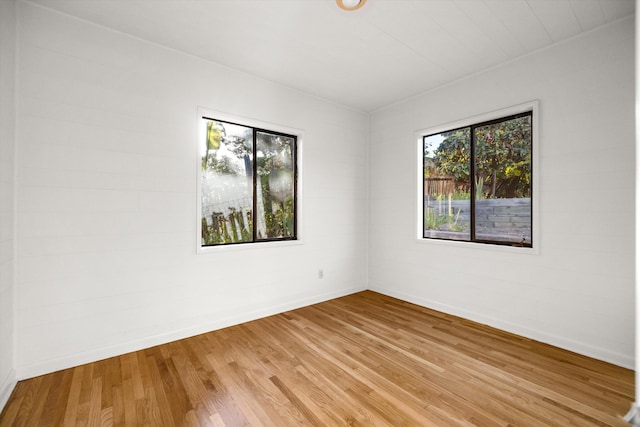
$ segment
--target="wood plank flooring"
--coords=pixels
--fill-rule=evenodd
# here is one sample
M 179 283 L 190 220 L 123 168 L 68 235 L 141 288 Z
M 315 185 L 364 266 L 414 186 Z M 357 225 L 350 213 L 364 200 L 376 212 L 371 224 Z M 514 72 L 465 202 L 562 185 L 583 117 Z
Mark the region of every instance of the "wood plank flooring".
M 0 417 L 0 426 L 409 426 L 629 426 L 621 419 L 630 407 L 634 394 L 634 377 L 632 371 L 368 291 L 202 335 L 19 382 Z

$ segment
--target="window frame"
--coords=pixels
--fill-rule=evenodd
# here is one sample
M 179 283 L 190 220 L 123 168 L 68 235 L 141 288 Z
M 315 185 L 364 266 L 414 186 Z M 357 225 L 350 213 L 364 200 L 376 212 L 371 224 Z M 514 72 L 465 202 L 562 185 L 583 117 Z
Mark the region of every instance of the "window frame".
M 255 248 L 269 248 L 302 244 L 302 165 L 302 142 L 304 134 L 302 130 L 277 124 L 225 113 L 205 108 L 199 107 L 197 113 L 196 161 L 197 166 L 196 217 L 196 254 L 214 253 L 221 251 L 250 249 Z M 255 223 L 252 231 L 253 241 L 210 245 L 202 245 L 202 163 L 201 142 L 206 136 L 206 127 L 202 124 L 210 120 L 251 128 L 254 136 L 253 146 L 257 145 L 256 134 L 261 132 L 289 137 L 293 137 L 295 146 L 293 151 L 294 167 L 294 181 L 293 185 L 294 195 L 294 237 L 261 239 L 257 240 L 255 236 Z M 252 176 L 253 186 L 253 208 L 255 213 L 256 196 L 255 191 L 257 173 Z M 253 160 L 255 166 L 255 156 Z
M 539 209 L 539 171 L 538 160 L 540 156 L 539 151 L 539 101 L 536 100 L 456 121 L 428 127 L 414 132 L 416 147 L 416 185 L 415 191 L 416 209 L 416 241 L 422 244 L 455 246 L 460 247 L 522 253 L 539 254 L 540 243 Z M 531 216 L 531 236 L 532 244 L 528 246 L 521 246 L 512 242 L 489 241 L 485 240 L 455 240 L 424 237 L 424 176 L 423 163 L 424 159 L 423 142 L 424 137 L 462 128 L 471 128 L 484 126 L 510 119 L 525 113 L 531 113 Z M 474 237 L 470 230 L 470 239 Z M 469 173 L 473 173 L 473 167 Z

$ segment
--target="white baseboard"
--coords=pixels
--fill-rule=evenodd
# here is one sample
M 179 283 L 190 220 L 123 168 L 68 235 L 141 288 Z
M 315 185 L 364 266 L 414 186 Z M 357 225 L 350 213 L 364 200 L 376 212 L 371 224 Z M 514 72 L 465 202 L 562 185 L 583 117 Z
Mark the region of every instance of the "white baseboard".
M 269 316 L 362 291 L 367 289 L 405 301 L 487 325 L 597 359 L 630 369 L 634 369 L 635 360 L 631 357 L 581 343 L 533 329 L 523 325 L 515 324 L 431 300 L 410 295 L 387 288 L 362 286 L 344 289 L 293 300 L 265 308 L 261 308 L 190 327 L 172 331 L 82 353 L 67 356 L 40 363 L 17 367 L 3 383 L 0 392 L 0 403 L 4 406 L 15 386 L 17 381 L 93 362 L 185 338 Z
M 18 379 L 22 380 L 65 369 L 144 349 L 208 332 L 288 311 L 366 290 L 366 286 L 343 289 L 289 301 L 265 308 L 258 308 L 251 311 L 238 310 L 239 314 L 186 328 L 122 343 L 85 352 L 30 365 L 20 366 L 16 369 Z
M 0 412 L 3 410 L 17 383 L 17 378 L 16 371 L 12 369 L 6 377 L 2 381 L 0 384 Z
M 386 288 L 376 287 L 371 287 L 370 290 L 408 302 L 445 313 L 483 324 L 557 347 L 632 370 L 635 368 L 635 359 L 631 356 L 621 354 L 565 338 L 527 327 L 526 325 L 517 324 L 445 304 L 436 301 L 407 294 Z

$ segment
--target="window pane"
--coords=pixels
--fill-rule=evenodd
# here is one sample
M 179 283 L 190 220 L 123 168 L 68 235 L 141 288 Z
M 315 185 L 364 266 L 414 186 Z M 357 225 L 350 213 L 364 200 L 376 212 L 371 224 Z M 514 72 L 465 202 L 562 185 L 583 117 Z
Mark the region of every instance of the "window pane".
M 263 132 L 257 132 L 256 151 L 257 173 L 257 193 L 256 240 L 280 238 L 289 238 L 295 236 L 295 200 L 294 196 L 295 184 L 294 158 L 295 154 L 295 139 L 287 136 Z
M 253 133 L 251 128 L 214 120 L 203 120 L 203 124 L 206 128 L 205 137 L 201 143 L 200 149 L 202 165 L 201 199 L 202 213 L 202 246 L 252 241 L 253 199 L 252 157 Z
M 476 239 L 531 245 L 531 115 L 515 118 L 497 123 L 475 128 L 475 170 L 476 198 L 475 217 Z
M 464 128 L 428 136 L 423 139 L 424 163 L 424 207 L 423 211 L 424 237 L 470 241 L 470 128 Z

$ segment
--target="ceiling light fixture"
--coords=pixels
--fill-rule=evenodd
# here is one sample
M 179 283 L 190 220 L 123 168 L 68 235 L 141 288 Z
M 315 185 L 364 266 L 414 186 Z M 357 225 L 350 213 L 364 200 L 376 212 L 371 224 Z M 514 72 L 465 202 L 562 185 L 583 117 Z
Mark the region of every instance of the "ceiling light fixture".
M 337 5 L 343 10 L 352 11 L 356 10 L 360 8 L 365 4 L 367 0 L 336 0 Z

